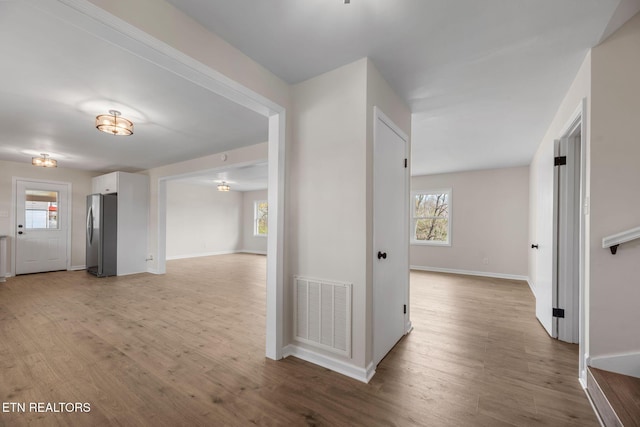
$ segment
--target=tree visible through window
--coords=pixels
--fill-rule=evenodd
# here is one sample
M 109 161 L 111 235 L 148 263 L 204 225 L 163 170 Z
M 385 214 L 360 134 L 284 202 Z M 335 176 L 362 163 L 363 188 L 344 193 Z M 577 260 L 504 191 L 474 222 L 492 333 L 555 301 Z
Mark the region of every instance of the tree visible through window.
M 412 203 L 412 225 L 413 235 L 411 236 L 414 243 L 450 244 L 450 205 L 451 193 L 449 189 L 445 191 L 419 192 L 413 194 Z
M 267 236 L 268 232 L 268 205 L 267 201 L 256 201 L 254 205 L 254 235 L 259 236 Z

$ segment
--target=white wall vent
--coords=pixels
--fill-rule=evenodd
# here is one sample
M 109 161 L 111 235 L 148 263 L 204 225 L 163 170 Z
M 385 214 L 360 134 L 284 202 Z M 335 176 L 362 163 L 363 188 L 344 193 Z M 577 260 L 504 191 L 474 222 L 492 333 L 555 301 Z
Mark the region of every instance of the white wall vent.
M 345 356 L 351 357 L 351 302 L 352 284 L 294 276 L 294 340 Z

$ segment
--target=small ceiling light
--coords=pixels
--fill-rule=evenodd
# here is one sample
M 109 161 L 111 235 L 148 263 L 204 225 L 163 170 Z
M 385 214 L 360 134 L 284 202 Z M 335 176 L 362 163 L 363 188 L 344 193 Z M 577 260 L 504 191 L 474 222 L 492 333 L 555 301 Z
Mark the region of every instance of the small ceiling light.
M 57 161 L 54 159 L 50 158 L 48 154 L 42 153 L 41 156 L 43 157 L 32 157 L 32 165 L 36 166 L 45 167 L 57 167 Z
M 115 135 L 122 135 L 127 136 L 133 134 L 133 123 L 129 120 L 121 116 L 120 112 L 116 110 L 109 110 L 109 114 L 99 115 L 96 118 L 96 128 L 101 131 Z
M 230 186 L 223 181 L 222 183 L 217 185 L 217 190 L 219 191 L 226 192 L 230 191 Z

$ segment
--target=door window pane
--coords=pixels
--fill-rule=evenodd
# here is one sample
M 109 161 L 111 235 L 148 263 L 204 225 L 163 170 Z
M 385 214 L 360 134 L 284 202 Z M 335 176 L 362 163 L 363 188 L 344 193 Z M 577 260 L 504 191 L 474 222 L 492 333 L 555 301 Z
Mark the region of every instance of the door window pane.
M 25 229 L 59 229 L 58 214 L 58 206 L 59 196 L 58 192 L 53 191 L 33 190 L 26 190 L 25 195 Z

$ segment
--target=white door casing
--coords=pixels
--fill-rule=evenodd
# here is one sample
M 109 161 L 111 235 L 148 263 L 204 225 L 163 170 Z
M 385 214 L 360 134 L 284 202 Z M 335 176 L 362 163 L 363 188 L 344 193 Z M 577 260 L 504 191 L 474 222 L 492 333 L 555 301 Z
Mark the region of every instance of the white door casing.
M 555 199 L 557 205 L 554 209 L 555 218 L 554 249 L 554 307 L 564 310 L 564 317 L 555 317 L 557 336 L 559 340 L 571 343 L 579 343 L 579 276 L 580 214 L 581 201 L 580 180 L 580 147 L 578 134 L 578 141 L 572 137 L 564 137 L 557 141 L 556 148 L 557 157 L 564 158 L 565 165 L 556 166 Z
M 376 366 L 406 332 L 408 305 L 408 273 L 409 269 L 408 248 L 408 170 L 405 165 L 408 138 L 383 114 L 374 107 L 374 136 L 373 231 L 373 362 Z
M 17 179 L 15 183 L 15 205 L 16 209 L 15 218 L 15 274 L 25 274 L 69 269 L 70 199 L 70 184 Z M 27 192 L 41 192 L 54 194 L 57 201 L 54 211 L 52 206 L 50 211 L 38 211 L 35 217 L 32 209 L 27 209 L 28 201 L 31 207 L 38 203 L 47 203 L 30 200 L 38 197 L 34 195 L 27 197 Z M 43 200 L 47 198 L 43 195 Z

